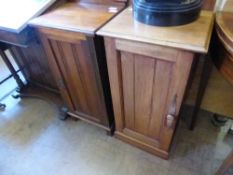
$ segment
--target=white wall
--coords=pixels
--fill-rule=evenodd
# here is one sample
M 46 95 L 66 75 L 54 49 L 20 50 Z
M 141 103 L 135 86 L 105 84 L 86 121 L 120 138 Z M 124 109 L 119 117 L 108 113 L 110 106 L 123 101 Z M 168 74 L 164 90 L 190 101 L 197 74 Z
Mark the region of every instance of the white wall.
M 217 0 L 215 8 L 215 11 L 221 11 L 223 9 L 224 5 L 227 1 L 228 0 Z

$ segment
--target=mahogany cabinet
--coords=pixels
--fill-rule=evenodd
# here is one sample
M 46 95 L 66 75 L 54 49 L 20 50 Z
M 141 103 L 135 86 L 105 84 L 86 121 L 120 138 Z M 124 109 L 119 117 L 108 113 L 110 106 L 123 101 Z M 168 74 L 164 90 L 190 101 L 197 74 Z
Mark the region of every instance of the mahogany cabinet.
M 96 33 L 105 37 L 105 45 L 107 57 L 107 62 L 115 117 L 116 127 L 115 136 L 120 139 L 163 158 L 168 158 L 170 147 L 178 119 L 179 112 L 182 102 L 185 90 L 195 53 L 207 53 L 213 24 L 213 15 L 209 12 L 203 12 L 198 20 L 192 24 L 176 27 L 155 27 L 142 24 L 133 20 L 132 13 L 132 9 L 128 8 L 102 28 Z M 198 34 L 199 38 L 193 37 Z
M 112 9 L 113 5 L 107 5 L 93 4 L 78 2 L 66 2 L 66 3 L 42 16 L 31 21 L 30 25 L 36 28 L 48 57 L 50 67 L 55 78 L 61 94 L 66 105 L 68 114 L 71 116 L 84 120 L 101 127 L 108 131 L 112 131 L 114 126 L 110 91 L 109 86 L 104 48 L 103 38 L 95 36 L 95 31 L 115 15 L 125 5 L 115 5 L 115 12 L 109 11 L 110 6 Z
M 232 31 L 233 26 L 232 22 L 233 18 L 233 9 L 232 12 L 217 12 L 216 15 L 216 40 L 214 44 L 213 55 L 213 61 L 217 68 L 227 81 L 229 81 L 232 86 L 233 84 L 233 29 Z M 233 6 L 233 1 L 229 1 L 228 3 L 232 2 L 232 8 Z

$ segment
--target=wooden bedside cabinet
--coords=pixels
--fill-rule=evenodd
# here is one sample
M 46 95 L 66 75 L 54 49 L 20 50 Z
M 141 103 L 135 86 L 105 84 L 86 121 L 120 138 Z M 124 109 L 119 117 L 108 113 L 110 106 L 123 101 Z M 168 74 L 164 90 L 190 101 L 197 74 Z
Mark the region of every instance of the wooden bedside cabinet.
M 138 147 L 161 157 L 167 159 L 169 154 L 169 150 L 178 119 L 178 116 L 192 64 L 195 53 L 207 53 L 213 26 L 213 15 L 211 12 L 203 11 L 198 20 L 188 25 L 172 27 L 156 27 L 145 25 L 133 20 L 131 6 L 117 16 L 97 32 L 98 35 L 104 36 L 107 56 L 107 62 L 116 124 L 116 137 L 122 140 Z
M 68 114 L 96 125 L 109 131 L 112 131 L 114 127 L 113 119 L 113 115 L 111 111 L 111 101 L 105 56 L 103 39 L 95 35 L 96 30 L 112 18 L 116 14 L 124 8 L 125 4 L 107 0 L 96 3 L 93 1 L 77 1 L 67 2 L 45 14 L 37 18 L 30 21 L 30 25 L 36 28 L 48 57 L 50 67 L 56 80 L 62 96 L 67 108 L 64 108 L 64 114 L 69 113 Z

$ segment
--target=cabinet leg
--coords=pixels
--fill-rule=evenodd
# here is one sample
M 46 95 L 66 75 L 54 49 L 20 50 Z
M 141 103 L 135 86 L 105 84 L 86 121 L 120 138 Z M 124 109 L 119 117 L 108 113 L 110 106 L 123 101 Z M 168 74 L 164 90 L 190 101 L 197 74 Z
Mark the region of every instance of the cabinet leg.
M 68 108 L 66 107 L 62 107 L 60 110 L 60 112 L 59 119 L 62 120 L 66 120 L 68 117 Z
M 0 54 L 3 60 L 11 73 L 13 77 L 17 83 L 19 87 L 19 88 L 23 88 L 25 86 L 23 82 L 20 78 L 18 74 L 17 73 L 17 72 L 11 63 L 4 51 L 5 50 L 0 50 Z

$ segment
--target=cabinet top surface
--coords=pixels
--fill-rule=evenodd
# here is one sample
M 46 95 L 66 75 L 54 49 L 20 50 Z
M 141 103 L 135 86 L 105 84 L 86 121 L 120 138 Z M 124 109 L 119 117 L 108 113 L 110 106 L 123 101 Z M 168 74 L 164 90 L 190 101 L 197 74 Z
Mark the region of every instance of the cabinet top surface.
M 122 12 L 98 31 L 97 34 L 104 36 L 130 40 L 152 44 L 171 47 L 201 53 L 207 53 L 208 51 L 211 36 L 213 27 L 214 20 L 214 16 L 212 12 L 206 11 L 202 11 L 199 18 L 194 22 L 186 25 L 171 27 L 159 27 L 146 25 L 141 23 L 134 20 L 132 14 L 132 9 L 133 8 L 129 7 Z
M 52 28 L 72 31 L 77 32 L 81 32 L 89 34 L 94 34 L 97 29 L 98 29 L 107 22 L 119 11 L 123 8 L 123 5 L 105 5 L 99 4 L 83 3 L 71 2 L 67 2 L 59 7 L 41 16 L 30 21 L 29 25 L 40 27 L 47 27 Z

